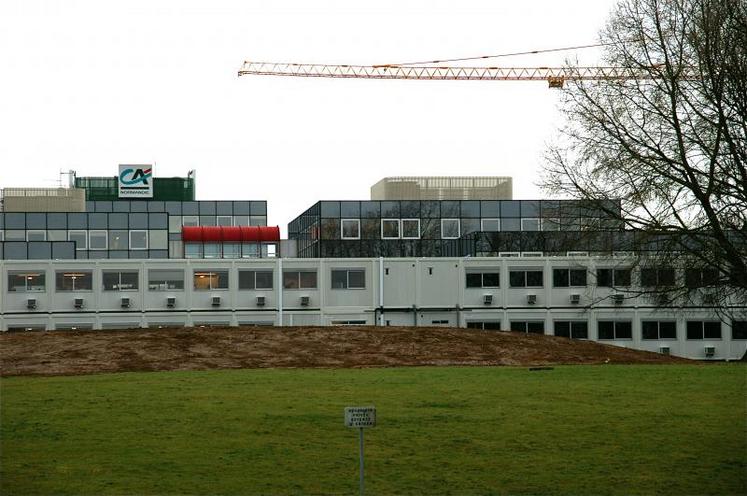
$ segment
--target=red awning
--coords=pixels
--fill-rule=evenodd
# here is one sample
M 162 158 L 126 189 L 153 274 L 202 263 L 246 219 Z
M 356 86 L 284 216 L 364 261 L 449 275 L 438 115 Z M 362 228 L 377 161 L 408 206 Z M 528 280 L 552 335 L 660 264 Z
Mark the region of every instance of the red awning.
M 188 242 L 275 242 L 280 241 L 280 232 L 278 226 L 235 226 L 231 227 L 217 226 L 205 226 L 201 227 L 189 226 L 182 227 L 182 240 Z

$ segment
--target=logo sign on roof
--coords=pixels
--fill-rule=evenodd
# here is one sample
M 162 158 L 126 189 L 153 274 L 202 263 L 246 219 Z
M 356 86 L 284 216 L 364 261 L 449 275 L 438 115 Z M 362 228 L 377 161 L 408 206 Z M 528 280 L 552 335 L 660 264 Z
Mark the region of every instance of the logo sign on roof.
M 153 167 L 150 165 L 119 165 L 118 186 L 118 198 L 153 198 Z

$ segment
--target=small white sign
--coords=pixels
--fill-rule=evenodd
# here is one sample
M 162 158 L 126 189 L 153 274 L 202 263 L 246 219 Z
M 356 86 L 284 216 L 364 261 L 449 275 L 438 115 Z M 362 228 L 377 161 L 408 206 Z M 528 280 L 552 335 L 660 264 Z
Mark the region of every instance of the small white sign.
M 150 165 L 119 165 L 118 186 L 118 198 L 153 198 L 153 167 Z
M 357 428 L 372 427 L 376 425 L 376 408 L 373 406 L 369 406 L 365 407 L 345 407 L 345 425 L 348 427 Z

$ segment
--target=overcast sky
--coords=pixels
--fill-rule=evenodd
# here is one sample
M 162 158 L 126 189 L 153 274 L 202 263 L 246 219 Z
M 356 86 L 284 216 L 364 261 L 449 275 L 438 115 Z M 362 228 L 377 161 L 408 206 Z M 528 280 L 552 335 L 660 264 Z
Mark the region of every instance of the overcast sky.
M 0 186 L 56 186 L 60 170 L 75 169 L 79 175 L 116 175 L 118 163 L 155 163 L 155 176 L 185 176 L 190 169 L 197 169 L 197 199 L 267 199 L 270 224 L 279 224 L 284 233 L 289 221 L 319 199 L 368 199 L 370 185 L 387 175 L 506 175 L 514 177 L 514 198 L 542 198 L 536 183 L 544 149 L 561 123 L 557 110 L 560 93 L 541 82 L 463 82 L 343 80 L 236 76 L 242 60 L 371 64 L 482 55 L 594 43 L 615 1 L 611 0 L 429 1 L 382 0 L 370 1 L 130 1 L 123 2 L 2 0 L 0 12 Z M 599 59 L 596 50 L 496 59 L 491 66 L 560 66 L 567 56 L 577 57 L 582 64 L 593 65 Z

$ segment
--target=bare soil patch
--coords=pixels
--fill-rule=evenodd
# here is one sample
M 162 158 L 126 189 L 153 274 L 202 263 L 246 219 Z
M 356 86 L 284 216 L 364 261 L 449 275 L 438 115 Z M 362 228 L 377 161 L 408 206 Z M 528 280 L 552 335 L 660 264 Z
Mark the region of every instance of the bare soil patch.
M 0 375 L 71 375 L 108 372 L 250 368 L 344 368 L 410 366 L 544 366 L 562 364 L 581 364 L 686 363 L 690 360 L 587 341 L 577 341 L 551 336 L 454 328 L 352 327 L 278 327 L 141 329 L 108 331 L 61 331 L 6 333 L 0 334 Z

